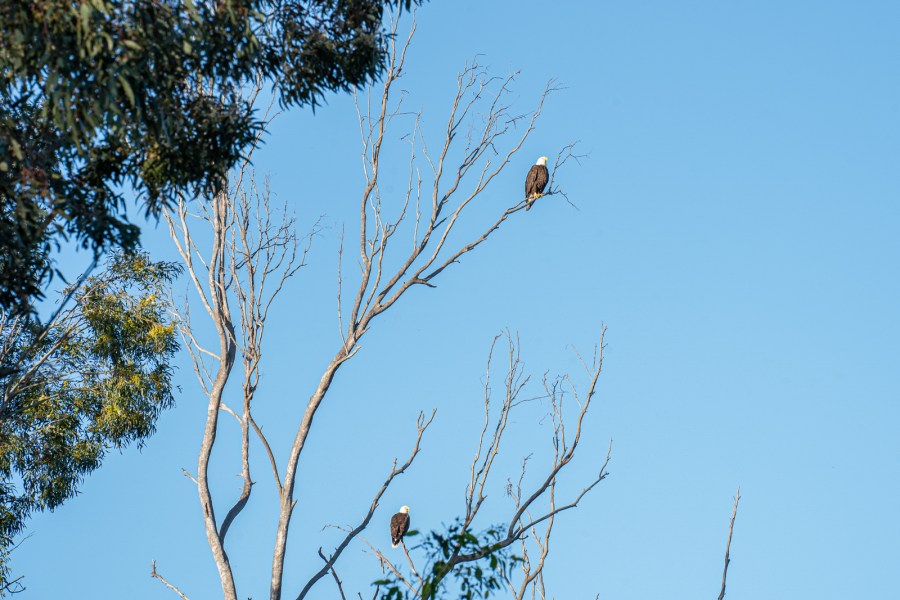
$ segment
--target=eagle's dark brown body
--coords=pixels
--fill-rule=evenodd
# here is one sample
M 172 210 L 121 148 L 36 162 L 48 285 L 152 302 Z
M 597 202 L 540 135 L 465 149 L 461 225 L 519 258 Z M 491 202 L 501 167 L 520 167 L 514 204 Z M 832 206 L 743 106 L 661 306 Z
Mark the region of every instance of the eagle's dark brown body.
M 392 547 L 398 547 L 403 537 L 409 529 L 410 521 L 408 511 L 408 507 L 403 507 L 400 512 L 393 515 L 390 522 L 390 528 Z
M 526 210 L 529 210 L 536 199 L 541 196 L 548 182 L 549 176 L 548 170 L 545 164 L 536 164 L 532 166 L 527 175 L 525 184 L 526 200 L 527 198 Z

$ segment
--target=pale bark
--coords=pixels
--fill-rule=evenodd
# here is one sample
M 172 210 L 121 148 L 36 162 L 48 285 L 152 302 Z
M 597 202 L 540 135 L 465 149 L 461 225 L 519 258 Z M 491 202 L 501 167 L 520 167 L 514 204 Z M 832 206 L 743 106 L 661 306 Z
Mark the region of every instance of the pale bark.
M 739 500 L 740 498 L 740 486 L 739 486 L 735 495 L 732 515 L 730 519 L 728 536 L 727 540 L 724 565 L 721 588 L 718 598 L 718 600 L 723 600 L 725 596 L 727 573 L 730 562 L 730 548 Z

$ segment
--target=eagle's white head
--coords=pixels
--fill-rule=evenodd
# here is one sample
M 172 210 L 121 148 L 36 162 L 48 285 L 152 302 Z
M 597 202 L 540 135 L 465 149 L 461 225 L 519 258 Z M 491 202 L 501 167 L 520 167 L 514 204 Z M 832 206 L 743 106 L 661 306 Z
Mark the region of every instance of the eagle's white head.
M 548 158 L 544 156 L 542 156 L 537 160 L 536 165 L 545 166 L 548 160 Z
M 408 514 L 410 509 L 410 507 L 405 505 L 401 507 L 399 512 L 401 513 Z

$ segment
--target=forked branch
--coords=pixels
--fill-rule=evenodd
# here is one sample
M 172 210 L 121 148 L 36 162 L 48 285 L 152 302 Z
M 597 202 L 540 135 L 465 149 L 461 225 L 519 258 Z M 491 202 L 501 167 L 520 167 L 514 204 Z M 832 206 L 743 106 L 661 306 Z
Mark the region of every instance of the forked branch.
M 183 600 L 189 600 L 187 596 L 177 587 L 166 580 L 162 575 L 157 572 L 156 565 L 156 561 L 154 560 L 151 567 L 151 576 L 156 579 L 160 581 L 168 588 L 178 595 Z
M 245 163 L 236 175 L 227 179 L 222 191 L 202 204 L 198 215 L 189 215 L 187 201 L 181 197 L 173 210 L 164 213 L 170 232 L 200 299 L 218 333 L 219 351 L 213 352 L 202 347 L 193 329 L 187 308 L 178 314 L 184 340 L 191 351 L 196 373 L 208 400 L 207 420 L 201 445 L 196 479 L 207 537 L 220 577 L 225 599 L 236 600 L 233 572 L 224 546 L 230 527 L 249 502 L 254 483 L 250 471 L 250 447 L 251 429 L 261 441 L 269 458 L 279 492 L 281 485 L 272 449 L 252 415 L 252 406 L 259 381 L 265 326 L 269 308 L 286 283 L 305 263 L 309 242 L 300 250 L 293 219 L 283 213 L 279 220 L 270 204 L 268 186 L 259 189 L 253 177 L 245 177 Z M 208 474 L 219 424 L 218 417 L 220 410 L 233 415 L 240 427 L 241 467 L 242 488 L 219 526 Z M 243 372 L 241 408 L 229 408 L 224 401 L 224 391 L 239 352 Z M 212 231 L 211 250 L 205 255 L 192 230 L 195 219 L 206 222 Z M 208 370 L 204 358 L 218 364 L 214 375 Z M 232 315 L 232 308 L 237 308 L 237 323 Z

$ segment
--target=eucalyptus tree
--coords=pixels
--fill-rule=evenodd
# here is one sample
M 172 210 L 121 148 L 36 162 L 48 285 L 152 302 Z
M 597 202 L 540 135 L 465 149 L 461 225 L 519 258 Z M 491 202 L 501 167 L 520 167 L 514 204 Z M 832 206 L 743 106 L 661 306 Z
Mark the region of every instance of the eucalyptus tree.
M 126 201 L 134 193 L 147 216 L 155 217 L 177 192 L 214 191 L 263 126 L 239 90 L 256 79 L 276 84 L 276 94 L 284 106 L 316 106 L 328 91 L 348 91 L 380 74 L 385 63 L 385 32 L 381 23 L 386 10 L 408 9 L 422 0 L 218 0 L 213 2 L 186 0 L 4 0 L 0 5 L 0 308 L 30 312 L 56 271 L 51 252 L 73 243 L 99 252 L 113 246 L 133 251 L 138 245 L 140 228 L 127 218 Z
M 85 279 L 63 294 L 73 299 L 41 325 L 30 315 L 0 310 L 0 356 L 3 365 L 13 365 L 0 374 L 0 593 L 21 589 L 21 577 L 11 577 L 10 553 L 30 514 L 40 510 L 53 510 L 77 493 L 78 485 L 86 475 L 99 467 L 108 449 L 143 443 L 153 432 L 160 412 L 173 404 L 172 361 L 179 347 L 165 292 L 180 268 L 176 264 L 151 262 L 145 254 L 114 253 L 103 272 Z

